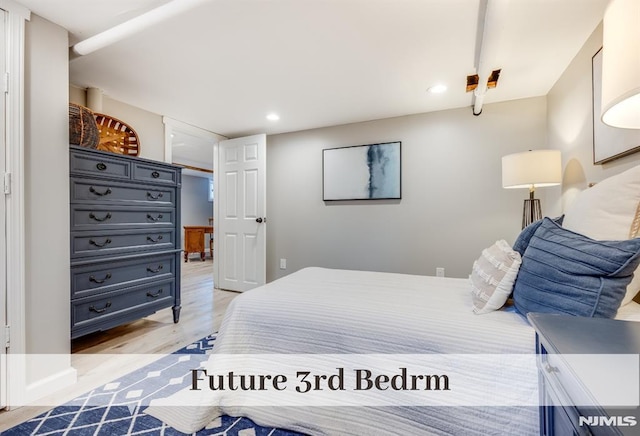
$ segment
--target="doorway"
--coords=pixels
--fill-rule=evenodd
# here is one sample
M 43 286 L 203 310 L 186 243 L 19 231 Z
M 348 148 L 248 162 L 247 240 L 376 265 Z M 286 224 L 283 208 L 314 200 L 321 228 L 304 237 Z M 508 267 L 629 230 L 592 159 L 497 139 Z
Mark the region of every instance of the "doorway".
M 17 2 L 2 2 L 0 13 L 0 59 L 2 63 L 0 73 L 6 79 L 0 105 L 0 133 L 2 152 L 0 152 L 0 166 L 2 185 L 4 194 L 0 203 L 0 278 L 0 357 L 5 358 L 10 355 L 18 356 L 25 353 L 25 282 L 24 269 L 25 260 L 24 169 L 24 97 L 22 91 L 24 84 L 25 35 L 26 22 L 30 17 L 29 11 Z M 8 360 L 0 359 L 0 404 L 5 407 L 23 402 L 26 396 L 26 372 L 22 366 L 10 365 Z
M 211 261 L 213 275 L 215 267 L 214 242 L 215 233 L 214 212 L 215 199 L 213 193 L 215 178 L 213 171 L 214 165 L 214 148 L 218 141 L 225 139 L 222 136 L 187 124 L 164 116 L 163 121 L 165 125 L 165 161 L 182 167 L 182 182 L 180 216 L 180 226 L 184 229 L 181 236 L 184 262 Z

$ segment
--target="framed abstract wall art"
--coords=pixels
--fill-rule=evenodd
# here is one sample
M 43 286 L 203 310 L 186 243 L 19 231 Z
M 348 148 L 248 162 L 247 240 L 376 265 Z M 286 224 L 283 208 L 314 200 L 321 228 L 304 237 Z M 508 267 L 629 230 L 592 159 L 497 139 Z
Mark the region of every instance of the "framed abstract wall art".
M 401 199 L 401 142 L 393 142 L 328 149 L 323 150 L 323 201 Z

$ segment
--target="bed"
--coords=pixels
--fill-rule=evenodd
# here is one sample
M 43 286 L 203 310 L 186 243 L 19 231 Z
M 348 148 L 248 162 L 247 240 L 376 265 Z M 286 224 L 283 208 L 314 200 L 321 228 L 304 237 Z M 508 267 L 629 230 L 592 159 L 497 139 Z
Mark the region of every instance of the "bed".
M 227 311 L 210 362 L 215 366 L 216 354 L 293 353 L 297 354 L 372 353 L 534 353 L 534 332 L 523 317 L 514 311 L 497 311 L 484 316 L 475 315 L 471 310 L 468 280 L 461 279 L 317 268 L 306 268 L 262 287 L 243 294 L 234 299 Z M 318 407 L 257 408 L 245 407 L 162 407 L 160 402 L 146 411 L 181 431 L 192 432 L 203 427 L 217 415 L 246 416 L 258 423 L 313 434 L 463 434 L 499 434 L 510 429 L 509 434 L 537 434 L 537 408 L 512 408 L 508 414 L 499 408 L 358 407 L 342 408 Z M 526 386 L 533 398 L 537 396 L 535 367 Z M 202 398 L 203 403 L 217 400 Z
M 403 353 L 456 353 L 533 354 L 535 349 L 533 330 L 524 317 L 511 308 L 479 316 L 472 312 L 468 280 L 386 273 L 307 268 L 235 298 L 227 310 L 209 365 L 215 368 L 217 355 L 233 354 L 252 355 L 266 354 Z M 538 410 L 536 406 L 508 407 L 268 407 L 219 406 L 225 399 L 203 390 L 199 406 L 192 405 L 194 392 L 187 393 L 189 407 L 164 407 L 162 401 L 154 403 L 147 411 L 182 432 L 195 432 L 219 415 L 246 416 L 261 425 L 278 427 L 310 434 L 507 434 L 538 435 Z M 518 380 L 520 393 L 537 400 L 537 381 L 535 362 L 522 370 L 523 378 Z M 625 310 L 623 317 L 639 316 L 640 306 L 634 303 Z M 502 377 L 502 367 L 488 372 L 485 367 L 486 377 Z M 168 404 L 181 404 L 173 399 Z
M 188 389 L 168 398 L 154 401 L 145 412 L 184 432 L 196 432 L 218 415 L 245 416 L 259 424 L 313 434 L 343 435 L 380 434 L 458 434 L 473 435 L 504 434 L 535 435 L 539 432 L 534 332 L 524 316 L 528 311 L 552 311 L 581 316 L 603 316 L 640 321 L 640 304 L 630 301 L 639 288 L 631 280 L 640 260 L 640 239 L 628 235 L 630 222 L 637 212 L 639 188 L 632 189 L 628 219 L 622 220 L 626 233 L 619 241 L 604 242 L 590 238 L 547 218 L 525 229 L 509 250 L 496 243 L 497 250 L 522 257 L 508 274 L 514 282 L 500 290 L 504 299 L 489 310 L 478 311 L 470 291 L 470 280 L 389 273 L 306 268 L 237 297 L 228 308 L 212 354 L 206 366 L 212 372 L 228 355 L 238 355 L 258 367 L 267 355 L 340 355 L 459 355 L 528 356 L 522 365 L 515 365 L 507 378 L 520 401 L 506 405 L 425 406 L 412 404 L 399 406 L 310 407 L 306 403 L 256 407 L 226 392 Z M 462 367 L 479 379 L 500 380 L 505 376 L 503 366 Z M 624 196 L 615 184 L 602 182 L 602 199 L 618 201 Z M 512 289 L 516 307 L 504 303 Z M 575 214 L 583 219 L 589 215 L 579 207 Z M 592 227 L 601 232 L 602 224 L 596 218 Z M 611 207 L 605 209 L 607 222 L 611 223 Z M 570 226 L 581 226 L 568 213 Z M 636 167 L 633 178 L 640 181 L 640 167 Z M 487 392 L 486 403 L 490 404 L 491 395 Z

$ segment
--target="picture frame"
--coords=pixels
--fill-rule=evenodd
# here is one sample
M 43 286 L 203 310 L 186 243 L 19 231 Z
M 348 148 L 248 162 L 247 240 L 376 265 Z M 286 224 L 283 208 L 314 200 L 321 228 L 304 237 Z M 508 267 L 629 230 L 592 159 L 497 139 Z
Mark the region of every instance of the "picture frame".
M 376 200 L 386 200 L 401 199 L 401 141 L 334 148 L 323 150 L 323 201 Z
M 593 145 L 593 163 L 597 165 L 603 164 L 628 155 L 640 151 L 640 129 L 628 129 L 611 127 L 603 123 L 601 119 L 602 69 L 602 56 L 603 50 L 601 47 L 592 58 L 592 97 Z

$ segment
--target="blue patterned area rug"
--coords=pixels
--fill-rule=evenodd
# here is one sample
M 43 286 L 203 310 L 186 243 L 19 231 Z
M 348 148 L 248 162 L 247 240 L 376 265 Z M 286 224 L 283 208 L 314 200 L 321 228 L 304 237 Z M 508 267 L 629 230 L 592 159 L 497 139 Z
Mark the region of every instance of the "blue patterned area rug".
M 150 400 L 167 396 L 190 385 L 191 370 L 206 360 L 214 345 L 216 334 L 206 337 L 129 374 L 89 392 L 61 406 L 56 407 L 34 418 L 1 433 L 4 436 L 47 435 L 84 436 L 156 435 L 161 436 L 176 436 L 184 434 L 168 426 L 155 418 L 145 414 L 145 410 Z M 294 436 L 300 434 L 286 430 L 259 426 L 247 418 L 223 416 L 214 420 L 194 435 L 263 436 Z

